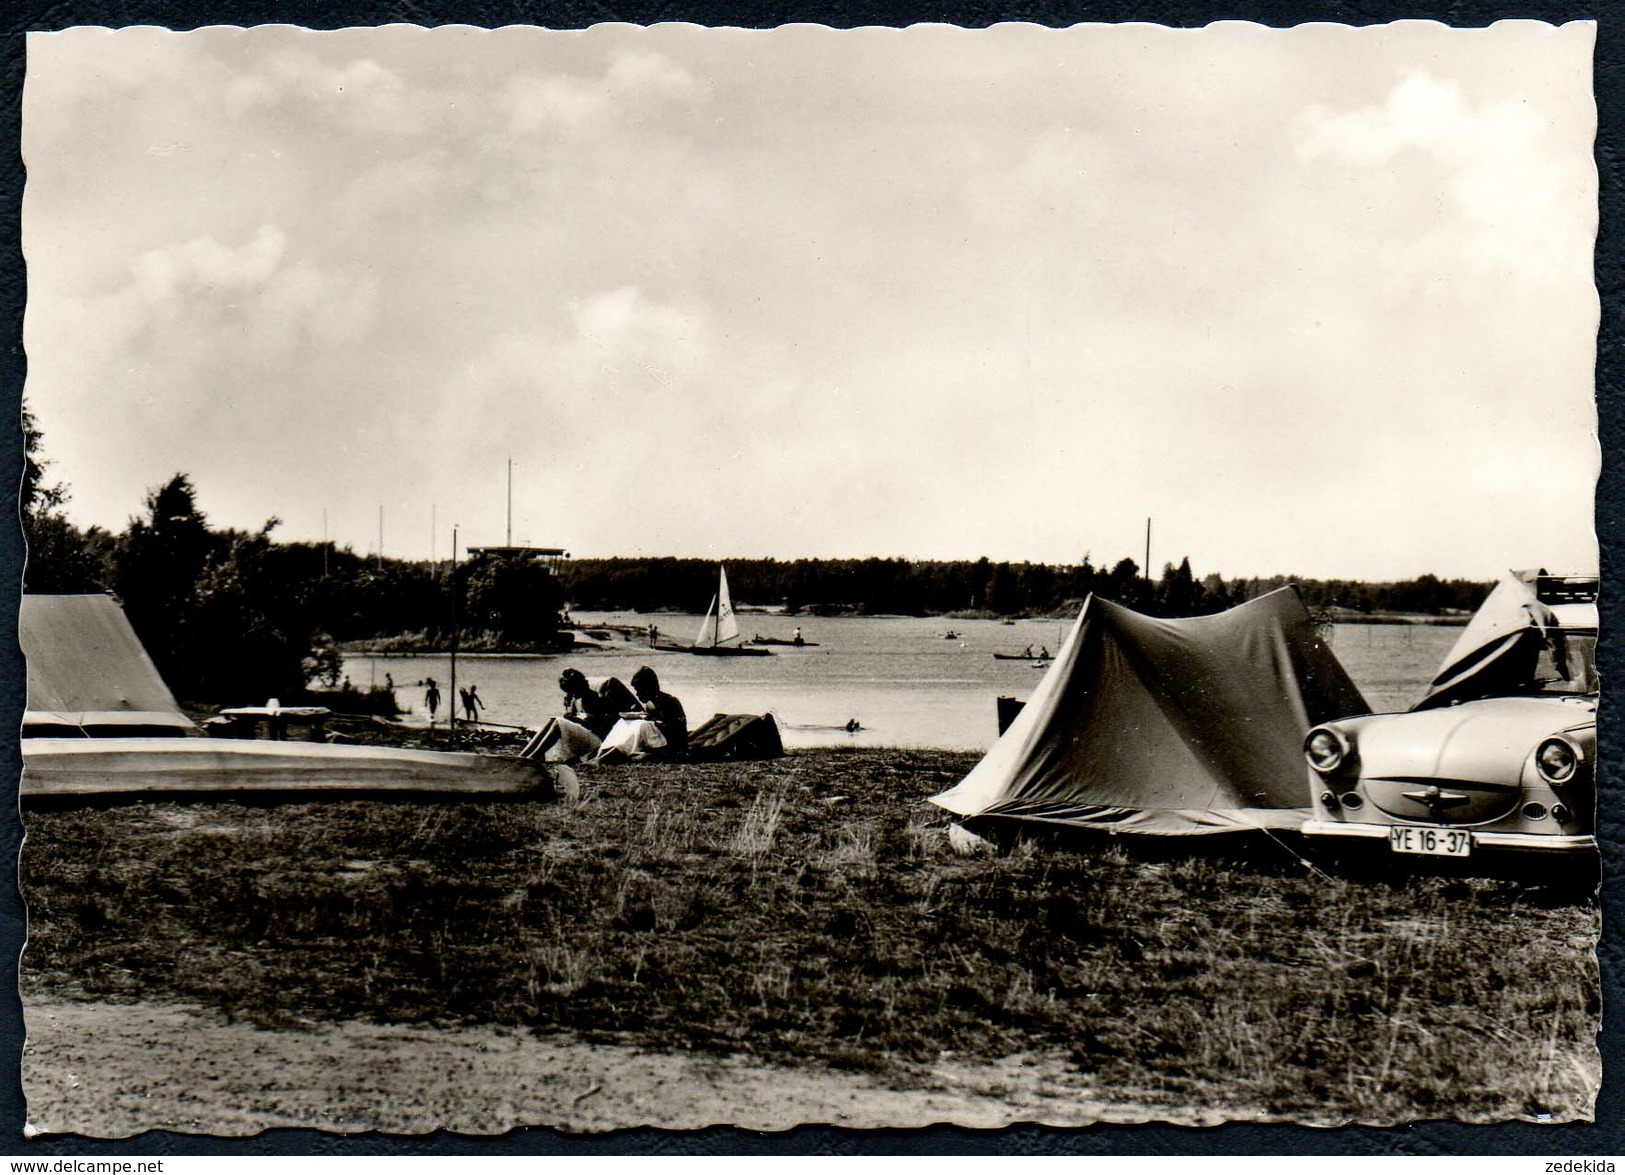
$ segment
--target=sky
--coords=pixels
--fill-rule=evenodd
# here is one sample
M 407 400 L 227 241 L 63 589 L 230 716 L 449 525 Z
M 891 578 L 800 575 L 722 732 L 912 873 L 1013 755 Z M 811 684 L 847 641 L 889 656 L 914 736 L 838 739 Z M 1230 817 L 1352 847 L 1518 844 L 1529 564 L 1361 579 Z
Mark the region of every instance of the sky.
M 1594 571 L 1596 223 L 1591 23 L 1268 28 L 1231 22 L 1188 31 L 1148 26 L 738 30 L 602 25 L 587 29 L 87 29 L 28 36 L 24 108 L 27 397 L 76 521 L 120 530 L 153 487 L 185 471 L 212 523 L 351 545 L 384 554 L 415 559 L 507 539 L 507 462 L 513 461 L 512 541 L 600 556 L 987 558 L 1055 562 L 1141 560 L 1150 517 L 1153 568 L 1188 555 L 1197 574 L 1489 578 L 1512 566 Z

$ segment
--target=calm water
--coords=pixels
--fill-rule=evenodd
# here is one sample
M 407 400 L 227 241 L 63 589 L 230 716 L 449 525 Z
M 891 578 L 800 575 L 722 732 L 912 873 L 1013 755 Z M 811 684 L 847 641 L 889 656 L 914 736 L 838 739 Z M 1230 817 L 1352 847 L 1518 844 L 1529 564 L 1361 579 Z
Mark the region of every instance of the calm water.
M 490 721 L 536 726 L 560 709 L 557 675 L 566 664 L 578 667 L 595 683 L 612 674 L 627 682 L 638 667 L 647 663 L 659 673 L 663 686 L 682 700 L 693 727 L 717 712 L 774 712 L 787 746 L 862 745 L 986 750 L 997 737 L 994 697 L 1003 694 L 1027 698 L 1043 673 L 1026 662 L 993 660 L 992 652 L 1019 652 L 1029 644 L 1057 651 L 1071 625 L 1050 621 L 949 621 L 938 618 L 783 617 L 741 614 L 743 634 L 790 638 L 798 622 L 813 648 L 777 647 L 772 657 L 710 658 L 646 650 L 577 653 L 550 657 L 459 657 L 458 684 L 477 683 Z M 1405 709 L 1419 698 L 1461 629 L 1398 625 L 1338 626 L 1332 638 L 1333 647 L 1374 709 Z M 356 685 L 379 684 L 391 673 L 401 702 L 423 718 L 422 692 L 414 683 L 433 675 L 445 694 L 450 667 L 446 657 L 350 657 L 344 669 Z M 654 616 L 664 637 L 685 641 L 699 628 L 701 617 Z M 582 626 L 610 622 L 646 625 L 649 618 L 631 614 L 577 613 Z M 864 728 L 853 735 L 839 728 L 854 717 Z M 959 633 L 958 640 L 942 639 L 949 628 Z

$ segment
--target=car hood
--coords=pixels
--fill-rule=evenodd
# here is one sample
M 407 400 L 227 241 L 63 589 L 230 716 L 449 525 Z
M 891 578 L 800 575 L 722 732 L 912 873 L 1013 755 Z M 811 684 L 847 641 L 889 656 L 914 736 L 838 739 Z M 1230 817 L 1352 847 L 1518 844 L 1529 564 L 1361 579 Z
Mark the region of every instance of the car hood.
M 1366 778 L 1455 780 L 1516 786 L 1529 755 L 1544 736 L 1595 724 L 1595 698 L 1549 696 L 1486 699 L 1438 709 L 1372 717 L 1339 725 L 1353 737 L 1361 775 Z

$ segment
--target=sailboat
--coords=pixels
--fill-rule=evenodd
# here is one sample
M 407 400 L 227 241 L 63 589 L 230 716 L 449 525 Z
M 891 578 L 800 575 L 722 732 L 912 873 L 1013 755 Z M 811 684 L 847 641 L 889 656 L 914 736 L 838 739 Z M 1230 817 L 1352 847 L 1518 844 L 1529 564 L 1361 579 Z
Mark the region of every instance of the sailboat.
M 694 644 L 681 650 L 692 654 L 711 656 L 772 656 L 771 649 L 751 647 L 736 643 L 739 631 L 729 591 L 725 568 L 719 566 L 719 581 L 718 590 L 709 607 Z

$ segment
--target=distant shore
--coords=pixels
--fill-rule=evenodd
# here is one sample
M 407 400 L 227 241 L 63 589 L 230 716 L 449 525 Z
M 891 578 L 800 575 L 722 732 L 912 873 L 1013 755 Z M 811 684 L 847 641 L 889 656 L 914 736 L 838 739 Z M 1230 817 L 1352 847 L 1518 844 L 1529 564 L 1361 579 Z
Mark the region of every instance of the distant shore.
M 502 659 L 535 659 L 602 651 L 622 651 L 630 647 L 643 647 L 646 626 L 612 622 L 584 622 L 561 630 L 562 635 L 582 634 L 590 639 L 566 645 L 505 647 L 488 636 L 461 646 L 457 651 L 459 657 Z M 837 612 L 795 614 L 742 607 L 737 611 L 749 615 L 771 615 L 778 619 L 802 622 L 831 617 L 877 620 L 906 619 L 983 620 L 1014 623 L 1021 621 L 1071 623 L 1077 613 L 1005 615 L 978 610 L 966 610 L 925 614 Z M 452 652 L 441 639 L 418 634 L 400 635 L 339 643 L 340 652 L 382 658 L 447 657 Z M 1316 613 L 1316 619 L 1339 625 L 1400 625 L 1461 628 L 1471 619 L 1467 614 L 1333 611 Z M 615 613 L 649 618 L 656 627 L 663 618 L 690 614 L 659 611 L 647 613 Z M 615 634 L 607 640 L 590 636 L 594 631 Z
M 1399 613 L 1376 613 L 1338 612 L 1330 615 L 1330 623 L 1348 625 L 1377 625 L 1382 624 L 1450 627 L 1464 627 L 1471 618 L 1467 615 L 1446 615 Z

